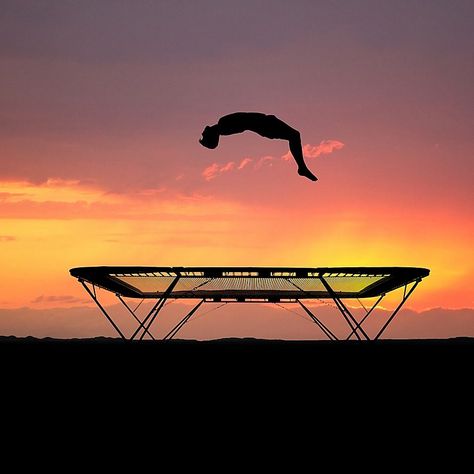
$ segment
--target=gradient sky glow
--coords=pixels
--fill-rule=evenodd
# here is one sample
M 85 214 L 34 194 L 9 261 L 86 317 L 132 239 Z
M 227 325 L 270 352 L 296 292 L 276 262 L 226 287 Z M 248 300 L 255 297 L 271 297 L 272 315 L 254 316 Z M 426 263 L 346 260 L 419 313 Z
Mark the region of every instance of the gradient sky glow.
M 83 304 L 84 292 L 68 274 L 68 268 L 86 265 L 277 265 L 302 266 L 371 265 L 407 265 L 429 267 L 432 272 L 409 303 L 417 311 L 433 307 L 474 308 L 473 282 L 474 74 L 473 1 L 246 1 L 55 1 L 1 0 L 0 15 L 0 309 L 69 307 Z M 315 184 L 298 176 L 285 141 L 267 140 L 250 133 L 222 138 L 218 149 L 208 150 L 198 144 L 203 127 L 234 111 L 259 111 L 277 115 L 301 132 L 308 166 L 320 179 Z

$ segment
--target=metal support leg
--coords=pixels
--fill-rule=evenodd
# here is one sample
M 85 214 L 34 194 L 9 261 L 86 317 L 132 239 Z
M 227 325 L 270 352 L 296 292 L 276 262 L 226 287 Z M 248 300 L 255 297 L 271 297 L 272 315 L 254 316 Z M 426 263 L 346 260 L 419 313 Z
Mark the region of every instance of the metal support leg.
M 132 335 L 130 339 L 131 340 L 133 340 L 141 329 L 145 330 L 147 329 L 143 326 L 148 320 L 153 313 L 154 312 L 158 309 L 158 311 L 159 311 L 158 307 L 163 303 L 163 299 L 161 296 L 157 301 L 144 319 L 139 326 Z
M 143 332 L 141 336 L 140 335 L 140 340 L 142 340 L 144 335 L 149 329 L 151 325 L 154 321 L 157 315 L 164 305 L 165 302 L 169 295 L 180 279 L 180 275 L 177 275 L 168 288 L 158 300 L 148 314 L 144 319 L 142 323 L 133 334 L 131 337 L 131 341 L 136 337 L 139 331 L 143 328 Z M 145 325 L 151 317 L 151 319 L 146 327 Z
M 144 336 L 151 326 L 155 320 L 158 314 L 164 306 L 166 302 L 167 298 L 163 297 L 162 296 L 159 301 L 154 310 L 148 315 L 149 319 L 148 323 L 145 327 L 145 319 L 143 322 L 143 331 L 138 339 L 143 341 Z
M 370 339 L 367 334 L 344 304 L 324 278 L 320 276 L 321 281 L 330 295 L 333 299 L 341 313 L 358 339 L 361 340 L 358 329 L 368 341 Z
M 332 340 L 337 340 L 337 337 L 320 321 L 310 312 L 308 308 L 307 308 L 302 304 L 300 300 L 297 299 L 297 301 L 303 308 L 313 321 L 314 322 L 318 325 L 328 338 L 331 339 L 331 334 L 334 339 Z M 300 291 L 304 293 L 308 293 L 289 278 L 286 278 L 287 281 L 296 288 Z M 348 320 L 349 326 L 350 324 Z
M 381 329 L 374 339 L 374 340 L 378 340 L 379 338 L 394 318 L 403 305 L 421 281 L 421 279 L 415 281 L 415 282 L 407 294 L 406 291 L 406 285 L 405 288 L 404 295 L 401 302 L 400 303 L 394 311 L 390 317 Z
M 143 328 L 146 333 L 151 337 L 151 339 L 155 340 L 154 336 L 145 328 L 144 327 L 142 321 L 136 316 L 135 311 L 133 311 L 123 299 L 120 294 L 116 294 L 116 295 L 119 300 L 127 309 L 133 317 L 139 324 L 139 328 Z
M 360 325 L 352 314 L 340 298 L 337 298 L 339 302 L 339 303 L 354 324 L 355 325 L 354 330 L 355 331 L 359 330 L 366 339 L 366 340 L 370 340 L 369 336 L 368 335 L 365 331 Z
M 340 304 L 340 300 L 339 300 L 330 286 L 322 276 L 320 276 L 320 279 L 323 284 L 330 295 L 333 299 L 338 309 L 341 313 L 345 320 L 349 326 L 355 333 L 358 340 L 361 340 L 361 338 L 357 331 L 355 331 L 355 328 L 346 314 L 343 307 Z
M 338 340 L 338 339 L 331 330 L 320 321 L 298 298 L 297 300 L 296 300 L 305 311 L 308 315 L 312 319 L 314 323 L 318 325 L 319 327 L 327 337 L 331 340 Z
M 126 338 L 119 328 L 110 317 L 98 300 L 96 296 L 95 291 L 93 293 L 88 287 L 83 280 L 79 279 L 79 281 L 94 301 L 104 315 L 118 333 L 122 339 L 126 339 Z
M 168 340 L 172 339 L 187 322 L 198 309 L 202 304 L 204 301 L 204 299 L 201 299 L 198 304 L 194 306 L 192 310 L 168 333 L 163 339 L 164 340 Z
M 336 297 L 337 298 L 332 297 L 337 307 L 347 323 L 356 336 L 359 341 L 362 339 L 358 332 L 356 330 L 357 323 L 354 325 L 348 317 L 343 306 L 341 304 L 341 300 Z
M 148 331 L 158 315 L 158 314 L 163 307 L 166 301 L 173 289 L 175 287 L 179 280 L 180 276 L 178 275 L 173 281 L 163 295 L 161 304 L 154 313 L 151 318 L 148 324 L 143 332 L 140 337 L 140 340 L 142 340 L 145 334 L 145 330 Z
M 366 310 L 366 314 L 362 319 L 347 337 L 346 340 L 349 340 L 350 338 L 354 333 L 356 329 L 360 328 L 361 325 L 366 321 L 369 316 L 378 305 L 383 298 L 384 298 L 385 294 L 382 294 L 374 304 L 369 311 Z M 365 307 L 361 304 L 364 308 L 365 310 Z

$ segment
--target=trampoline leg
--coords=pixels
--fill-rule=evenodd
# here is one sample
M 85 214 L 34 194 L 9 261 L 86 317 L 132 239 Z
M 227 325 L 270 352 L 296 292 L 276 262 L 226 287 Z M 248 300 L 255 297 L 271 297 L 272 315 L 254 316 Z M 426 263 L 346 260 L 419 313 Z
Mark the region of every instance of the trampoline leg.
M 338 339 L 331 330 L 320 321 L 299 299 L 297 299 L 297 301 L 300 305 L 310 317 L 313 321 L 323 332 L 330 340 L 338 340 Z
M 123 339 L 127 339 L 126 338 L 119 328 L 111 318 L 103 307 L 100 303 L 96 296 L 89 288 L 85 283 L 83 280 L 79 280 L 79 281 L 94 301 L 101 311 L 117 332 L 120 336 Z
M 143 332 L 139 339 L 142 340 L 145 334 L 149 329 L 151 325 L 154 321 L 159 312 L 163 307 L 165 302 L 169 295 L 180 279 L 180 275 L 177 275 L 162 296 L 153 307 L 148 314 L 144 319 L 142 323 L 133 334 L 131 337 L 131 341 L 136 337 L 139 331 L 143 328 Z M 148 324 L 149 325 L 145 325 L 151 317 L 151 319 Z
M 153 312 L 157 310 L 158 306 L 163 302 L 163 298 L 159 298 L 155 304 L 147 315 L 136 330 L 135 331 L 130 338 L 130 340 L 133 340 L 141 329 L 145 330 L 146 332 L 146 328 L 144 326 L 144 325 L 148 320 L 153 313 Z
M 351 329 L 355 334 L 358 340 L 362 340 L 361 336 L 360 336 L 358 331 L 356 330 L 357 326 L 357 322 L 351 315 L 351 319 L 348 318 L 348 314 L 346 312 L 347 308 L 343 305 L 341 300 L 337 297 L 333 297 L 333 299 L 336 304 L 336 305 L 346 321 Z
M 162 339 L 164 340 L 171 340 L 180 330 L 188 321 L 197 310 L 202 304 L 204 301 L 204 299 L 201 299 L 197 305 L 195 305 L 191 311 L 187 313 L 185 317 Z
M 361 338 L 358 331 L 359 330 L 366 339 L 370 341 L 370 339 L 364 330 L 356 320 L 351 313 L 347 308 L 328 283 L 321 275 L 320 277 L 321 281 L 332 298 L 336 304 L 336 305 L 351 329 L 355 334 L 359 341 Z
M 137 317 L 135 313 L 123 299 L 120 294 L 116 294 L 116 295 L 119 300 L 126 308 L 134 318 L 139 324 L 139 328 L 143 328 L 146 333 L 151 337 L 151 339 L 155 340 L 154 336 L 143 326 L 143 322 Z
M 148 317 L 152 316 L 146 327 L 144 325 L 146 321 L 144 320 L 142 325 L 143 329 L 143 331 L 139 338 L 139 340 L 143 340 L 144 336 L 149 330 L 149 329 L 153 323 L 166 302 L 167 298 L 163 297 L 159 300 L 159 301 L 155 308 L 148 316 Z
M 379 297 L 379 298 L 374 304 L 370 310 L 366 310 L 366 314 L 362 319 L 352 331 L 347 337 L 346 340 L 349 340 L 350 338 L 354 333 L 356 329 L 360 328 L 360 327 L 366 320 L 373 311 L 378 305 L 383 298 L 384 298 L 385 294 L 384 294 Z
M 420 282 L 421 280 L 420 278 L 418 281 L 417 279 L 407 294 L 406 291 L 406 286 L 405 284 L 405 289 L 403 297 L 401 302 L 400 303 L 386 322 L 379 332 L 375 337 L 374 340 L 378 340 L 382 334 L 396 315 L 401 308 L 412 293 Z

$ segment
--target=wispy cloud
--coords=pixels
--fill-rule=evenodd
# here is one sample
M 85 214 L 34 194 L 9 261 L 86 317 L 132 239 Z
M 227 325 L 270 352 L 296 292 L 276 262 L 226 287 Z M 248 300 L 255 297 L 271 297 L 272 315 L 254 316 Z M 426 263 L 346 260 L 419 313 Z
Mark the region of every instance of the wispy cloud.
M 265 166 L 271 166 L 273 162 L 275 159 L 275 157 L 268 155 L 266 155 L 257 160 L 253 168 L 257 170 Z
M 75 182 L 50 180 L 39 185 L 27 182 L 0 182 L 0 220 L 5 219 L 79 219 L 98 220 L 102 219 L 139 220 L 154 220 L 158 219 L 162 221 L 199 219 L 211 215 L 224 217 L 235 208 L 234 204 L 220 202 L 196 193 L 182 194 L 177 190 L 167 189 L 163 187 L 142 189 L 134 192 L 120 193 L 109 192 L 97 186 Z M 216 171 L 228 172 L 235 169 L 235 165 L 231 162 L 219 167 Z M 12 235 L 0 235 L 0 241 L 5 242 L 15 240 Z M 207 206 L 201 205 L 204 200 Z
M 39 184 L 26 181 L 0 181 L 0 204 L 11 204 L 27 202 L 44 203 L 52 202 L 73 203 L 79 202 L 88 204 L 99 200 L 103 203 L 111 203 L 116 201 L 115 197 L 97 186 L 81 182 L 77 180 L 64 180 L 56 178 L 50 178 L 44 182 Z
M 213 164 L 207 167 L 203 170 L 202 175 L 203 176 L 205 180 L 209 181 L 215 178 L 219 173 L 220 167 L 217 163 L 213 163 Z
M 161 188 L 153 188 L 143 189 L 137 192 L 136 195 L 141 197 L 150 198 L 156 197 L 161 194 L 168 190 L 164 187 L 159 187 Z
M 0 235 L 0 242 L 8 242 L 15 241 L 16 239 L 16 237 L 9 235 Z
M 240 171 L 249 166 L 254 160 L 249 157 L 245 157 L 237 164 L 233 161 L 228 162 L 223 165 L 219 165 L 218 163 L 214 163 L 205 168 L 201 174 L 205 180 L 210 181 L 217 177 L 218 175 L 234 171 Z
M 245 168 L 249 169 L 250 168 L 257 170 L 265 166 L 271 165 L 276 158 L 269 155 L 267 155 L 255 160 L 253 158 L 247 157 L 243 158 L 237 166 L 233 160 L 223 165 L 219 165 L 218 163 L 214 163 L 205 168 L 201 174 L 205 180 L 210 181 L 214 179 L 218 176 L 225 173 L 241 171 Z M 250 166 L 252 162 L 254 166 Z
M 220 174 L 232 171 L 236 168 L 235 161 L 231 161 L 223 165 L 221 165 L 214 163 L 203 170 L 202 175 L 205 180 L 209 181 L 213 179 Z M 240 164 L 238 169 L 243 169 L 240 166 Z
M 340 150 L 344 147 L 344 143 L 336 140 L 323 140 L 319 145 L 315 146 L 308 144 L 304 145 L 303 150 L 304 156 L 307 157 L 312 158 L 320 156 L 320 155 L 329 154 L 336 150 Z
M 206 181 L 210 181 L 225 173 L 241 171 L 245 168 L 249 169 L 258 170 L 264 167 L 270 167 L 276 165 L 279 160 L 274 156 L 266 155 L 256 159 L 248 157 L 243 158 L 238 165 L 233 160 L 223 165 L 217 163 L 213 163 L 205 168 L 201 174 Z M 337 140 L 323 140 L 318 145 L 306 144 L 302 147 L 304 158 L 314 158 L 323 155 L 329 154 L 341 149 L 346 145 L 342 142 Z M 292 155 L 289 151 L 280 158 L 284 161 L 289 161 L 293 159 Z
M 220 172 L 222 173 L 226 172 L 231 171 L 235 168 L 235 163 L 233 162 L 228 162 L 227 164 L 222 167 L 221 166 Z
M 70 295 L 40 295 L 31 301 L 32 304 L 51 303 L 60 303 L 73 304 L 82 303 L 87 300 Z
M 237 168 L 238 170 L 242 170 L 244 168 L 253 161 L 252 159 L 247 157 L 247 158 L 242 159 L 240 163 Z
M 334 151 L 342 149 L 346 145 L 342 142 L 337 140 L 323 140 L 317 145 L 305 144 L 303 147 L 303 154 L 305 158 L 315 158 L 319 156 L 333 153 Z M 286 161 L 293 159 L 293 158 L 290 152 L 289 152 L 282 156 L 282 159 Z

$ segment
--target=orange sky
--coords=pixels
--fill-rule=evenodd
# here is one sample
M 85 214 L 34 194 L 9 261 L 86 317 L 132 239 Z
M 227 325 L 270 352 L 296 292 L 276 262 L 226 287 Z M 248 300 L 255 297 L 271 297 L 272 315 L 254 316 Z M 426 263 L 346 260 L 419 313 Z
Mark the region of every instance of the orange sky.
M 234 10 L 223 2 L 206 1 L 182 9 L 170 4 L 165 10 L 153 3 L 122 2 L 112 9 L 107 2 L 84 5 L 6 1 L 0 23 L 0 309 L 80 307 L 86 302 L 82 288 L 68 275 L 68 268 L 85 265 L 110 265 L 419 266 L 432 270 L 409 302 L 410 308 L 474 308 L 473 208 L 474 138 L 472 38 L 472 2 L 417 4 L 379 4 L 364 0 L 356 6 L 322 2 L 271 2 L 271 14 L 263 2 Z M 239 110 L 260 111 L 277 115 L 301 132 L 307 164 L 320 180 L 315 184 L 298 176 L 285 141 L 267 140 L 250 133 L 222 138 L 217 150 L 207 150 L 197 143 L 203 128 L 225 114 Z
M 427 266 L 432 272 L 409 304 L 417 310 L 440 306 L 452 308 L 473 307 L 472 292 L 466 283 L 473 275 L 472 261 L 465 258 L 471 250 L 473 224 L 465 225 L 464 215 L 439 216 L 437 211 L 422 214 L 406 209 L 389 212 L 378 204 L 372 204 L 362 210 L 345 205 L 343 196 L 339 204 L 345 210 L 338 214 L 322 210 L 310 212 L 306 209 L 290 207 L 283 211 L 267 206 L 259 206 L 202 196 L 169 195 L 164 191 L 143 191 L 139 193 L 115 194 L 94 187 L 68 181 L 51 180 L 38 186 L 24 182 L 4 182 L 0 186 L 2 222 L 5 232 L 1 244 L 2 265 L 0 275 L 4 290 L 1 303 L 3 307 L 36 306 L 56 306 L 62 302 L 60 298 L 35 302 L 40 296 L 62 296 L 64 301 L 83 297 L 82 290 L 69 276 L 67 270 L 73 266 L 118 264 L 135 265 L 285 265 L 293 266 L 382 265 Z

